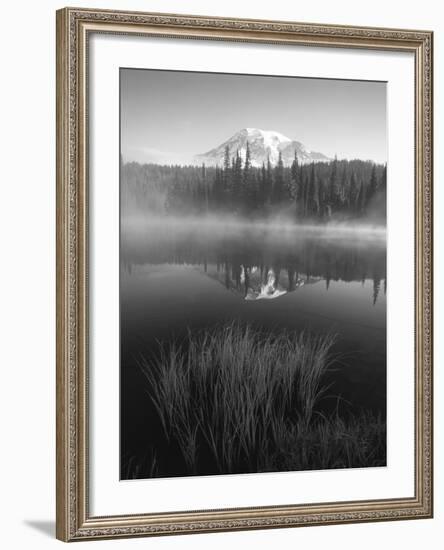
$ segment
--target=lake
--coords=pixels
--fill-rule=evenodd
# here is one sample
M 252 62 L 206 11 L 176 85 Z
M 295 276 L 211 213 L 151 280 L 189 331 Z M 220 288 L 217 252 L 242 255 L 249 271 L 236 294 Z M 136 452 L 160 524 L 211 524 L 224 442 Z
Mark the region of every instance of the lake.
M 159 343 L 184 340 L 189 330 L 212 328 L 234 320 L 268 331 L 308 331 L 316 334 L 333 333 L 337 335 L 334 351 L 337 360 L 327 376 L 330 387 L 322 402 L 322 409 L 328 411 L 338 408 L 365 409 L 385 417 L 386 409 L 386 237 L 383 228 L 292 226 L 284 224 L 261 224 L 198 220 L 164 220 L 157 223 L 122 223 L 120 292 L 121 316 L 121 432 L 122 456 L 133 456 L 161 443 L 161 431 L 146 394 L 146 383 L 138 365 L 139 357 L 158 353 Z

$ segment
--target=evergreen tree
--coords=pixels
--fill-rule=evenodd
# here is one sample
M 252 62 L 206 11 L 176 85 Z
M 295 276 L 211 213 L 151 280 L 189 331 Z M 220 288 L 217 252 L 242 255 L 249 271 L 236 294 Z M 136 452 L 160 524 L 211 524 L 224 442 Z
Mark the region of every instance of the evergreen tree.
M 318 178 L 318 186 L 319 208 L 319 215 L 322 219 L 328 216 L 328 206 L 327 208 L 328 201 L 328 189 L 324 179 Z
M 269 155 L 268 154 L 267 160 L 266 179 L 267 185 L 266 204 L 270 204 L 272 200 L 274 182 L 273 181 L 273 175 L 271 163 Z
M 248 140 L 246 144 L 246 149 L 245 162 L 243 170 L 243 175 L 244 183 L 247 184 L 251 166 L 251 157 L 249 144 Z
M 385 164 L 382 172 L 381 181 L 379 186 L 380 190 L 386 193 L 387 183 L 387 164 Z
M 244 165 L 242 171 L 242 181 L 241 198 L 243 206 L 245 212 L 250 212 L 254 210 L 255 206 L 255 188 L 254 175 L 251 174 L 251 157 L 249 143 L 247 140 L 246 147 L 245 160 Z
M 206 179 L 206 167 L 204 162 L 202 165 L 202 172 L 201 177 L 202 175 L 203 196 L 203 204 L 204 210 L 207 214 L 208 213 L 209 209 L 209 198 L 208 187 Z
M 338 170 L 337 163 L 338 165 L 337 156 L 335 156 L 334 160 L 331 164 L 331 170 L 329 184 L 328 200 L 329 206 L 329 214 L 330 216 L 335 212 L 338 207 L 339 197 L 338 198 L 339 193 L 338 184 Z
M 304 166 L 301 163 L 300 167 L 299 180 L 299 193 L 298 191 L 299 199 L 299 205 L 298 209 L 299 215 L 303 217 L 306 216 L 307 191 L 307 189 Z
M 238 150 L 237 151 L 234 160 L 232 179 L 233 179 L 232 188 L 232 192 L 233 206 L 234 210 L 238 212 L 242 210 L 243 195 L 242 188 L 243 181 L 242 166 L 242 159 L 240 154 Z
M 365 185 L 364 184 L 362 179 L 359 187 L 359 191 L 357 199 L 357 211 L 358 215 L 362 215 L 365 211 L 367 202 L 366 191 Z
M 279 204 L 283 201 L 285 193 L 284 168 L 283 161 L 281 152 L 279 152 L 278 162 L 277 163 L 274 172 L 273 200 L 273 204 Z
M 223 176 L 220 168 L 216 165 L 215 173 L 213 189 L 213 195 L 212 208 L 216 211 L 223 209 L 224 205 L 224 191 Z
M 295 148 L 294 158 L 291 167 L 291 198 L 297 203 L 299 199 L 299 191 L 300 193 L 299 184 L 300 184 L 299 177 L 300 173 L 299 168 L 297 152 Z
M 228 173 L 230 166 L 230 152 L 228 144 L 225 148 L 224 155 L 223 167 L 225 174 Z
M 258 195 L 258 208 L 263 210 L 266 205 L 267 201 L 268 194 L 267 181 L 267 173 L 264 161 L 262 164 L 260 176 L 260 182 L 258 188 L 259 188 Z
M 385 164 L 382 171 L 380 182 L 378 189 L 378 191 L 381 197 L 382 202 L 383 200 L 383 205 L 381 209 L 381 215 L 386 218 L 386 210 L 387 204 L 386 200 L 387 184 L 387 165 Z
M 376 164 L 373 164 L 369 183 L 367 192 L 367 196 L 366 198 L 367 204 L 375 197 L 377 190 Z
M 347 172 L 347 165 L 348 164 L 344 163 L 342 172 L 340 182 L 338 186 L 337 199 L 337 210 L 341 210 L 346 206 L 348 198 L 348 194 L 347 193 L 348 189 Z
M 293 163 L 292 161 L 291 170 L 291 176 L 293 181 L 296 182 L 297 182 L 299 174 L 299 169 L 298 158 L 296 149 L 295 148 Z
M 357 205 L 358 196 L 359 192 L 358 186 L 355 175 L 354 170 L 351 175 L 348 195 L 349 199 L 348 202 L 349 208 L 356 212 L 358 210 Z
M 236 195 L 237 191 L 236 186 L 236 156 L 233 156 L 231 160 L 231 166 L 229 169 L 228 173 L 226 191 L 227 189 L 227 206 L 230 210 L 236 207 L 236 202 L 237 198 Z
M 312 162 L 310 176 L 308 181 L 307 202 L 307 213 L 310 217 L 319 215 L 319 195 L 318 184 L 316 176 L 315 168 L 315 164 L 316 163 Z
M 231 201 L 231 179 L 230 156 L 230 151 L 228 145 L 225 148 L 222 175 L 222 182 L 224 198 L 224 203 L 228 206 Z

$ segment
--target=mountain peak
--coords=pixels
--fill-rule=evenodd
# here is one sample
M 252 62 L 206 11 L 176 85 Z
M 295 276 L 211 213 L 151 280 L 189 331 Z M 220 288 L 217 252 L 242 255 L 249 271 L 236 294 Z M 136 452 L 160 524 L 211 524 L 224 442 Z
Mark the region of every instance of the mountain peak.
M 269 160 L 272 165 L 277 164 L 280 153 L 284 164 L 288 165 L 292 163 L 296 152 L 299 162 L 303 163 L 323 161 L 329 161 L 330 159 L 321 153 L 311 152 L 301 143 L 291 139 L 277 131 L 273 130 L 264 130 L 257 128 L 247 127 L 240 130 L 220 145 L 206 152 L 195 157 L 197 162 L 212 165 L 222 164 L 225 155 L 225 151 L 228 146 L 231 157 L 238 152 L 244 160 L 246 155 L 247 142 L 249 147 L 251 156 L 251 162 L 253 166 L 260 166 Z
M 238 132 L 240 134 L 246 133 L 249 137 L 253 138 L 261 138 L 268 142 L 270 141 L 289 142 L 291 141 L 291 139 L 280 133 L 276 131 L 272 130 L 265 130 L 257 128 L 245 128 Z

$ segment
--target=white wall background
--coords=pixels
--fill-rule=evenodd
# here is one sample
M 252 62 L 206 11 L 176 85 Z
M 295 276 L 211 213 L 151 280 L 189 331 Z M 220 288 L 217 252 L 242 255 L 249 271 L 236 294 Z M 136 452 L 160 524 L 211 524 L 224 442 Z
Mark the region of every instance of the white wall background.
M 2 547 L 9 549 L 27 548 L 40 549 L 52 548 L 62 544 L 54 539 L 54 484 L 55 304 L 55 26 L 55 10 L 65 4 L 52 0 L 38 2 L 24 1 L 2 5 L 0 111 L 1 186 L 0 190 L 1 296 L 0 305 L 1 333 L 0 434 L 0 501 Z M 308 2 L 249 0 L 145 0 L 114 0 L 77 2 L 73 0 L 68 5 L 116 9 L 125 9 L 345 24 L 430 29 L 435 31 L 435 136 L 436 276 L 436 329 L 435 390 L 436 400 L 435 487 L 435 519 L 431 520 L 234 533 L 85 543 L 102 548 L 200 549 L 251 546 L 257 548 L 321 548 L 326 544 L 329 550 L 391 548 L 395 545 L 407 550 L 425 547 L 434 550 L 441 549 L 444 530 L 444 441 L 442 425 L 444 420 L 443 373 L 443 347 L 442 343 L 444 302 L 441 282 L 444 278 L 442 244 L 444 237 L 442 177 L 444 166 L 442 155 L 444 118 L 441 98 L 444 92 L 444 18 L 437 0 L 412 1 L 364 0 L 360 2 L 349 0 L 312 0 Z

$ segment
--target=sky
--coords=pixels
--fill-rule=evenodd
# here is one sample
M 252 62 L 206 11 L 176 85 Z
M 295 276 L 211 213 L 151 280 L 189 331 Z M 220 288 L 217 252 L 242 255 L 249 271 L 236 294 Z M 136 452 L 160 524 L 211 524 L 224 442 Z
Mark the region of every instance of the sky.
M 330 157 L 370 160 L 383 163 L 387 158 L 386 103 L 386 83 L 382 82 L 321 79 L 255 75 L 244 75 L 139 69 L 120 69 L 121 151 L 124 161 L 153 162 L 187 162 L 194 155 L 204 153 L 221 144 L 242 128 L 252 127 L 280 132 L 291 139 L 302 142 L 308 149 L 322 153 Z

